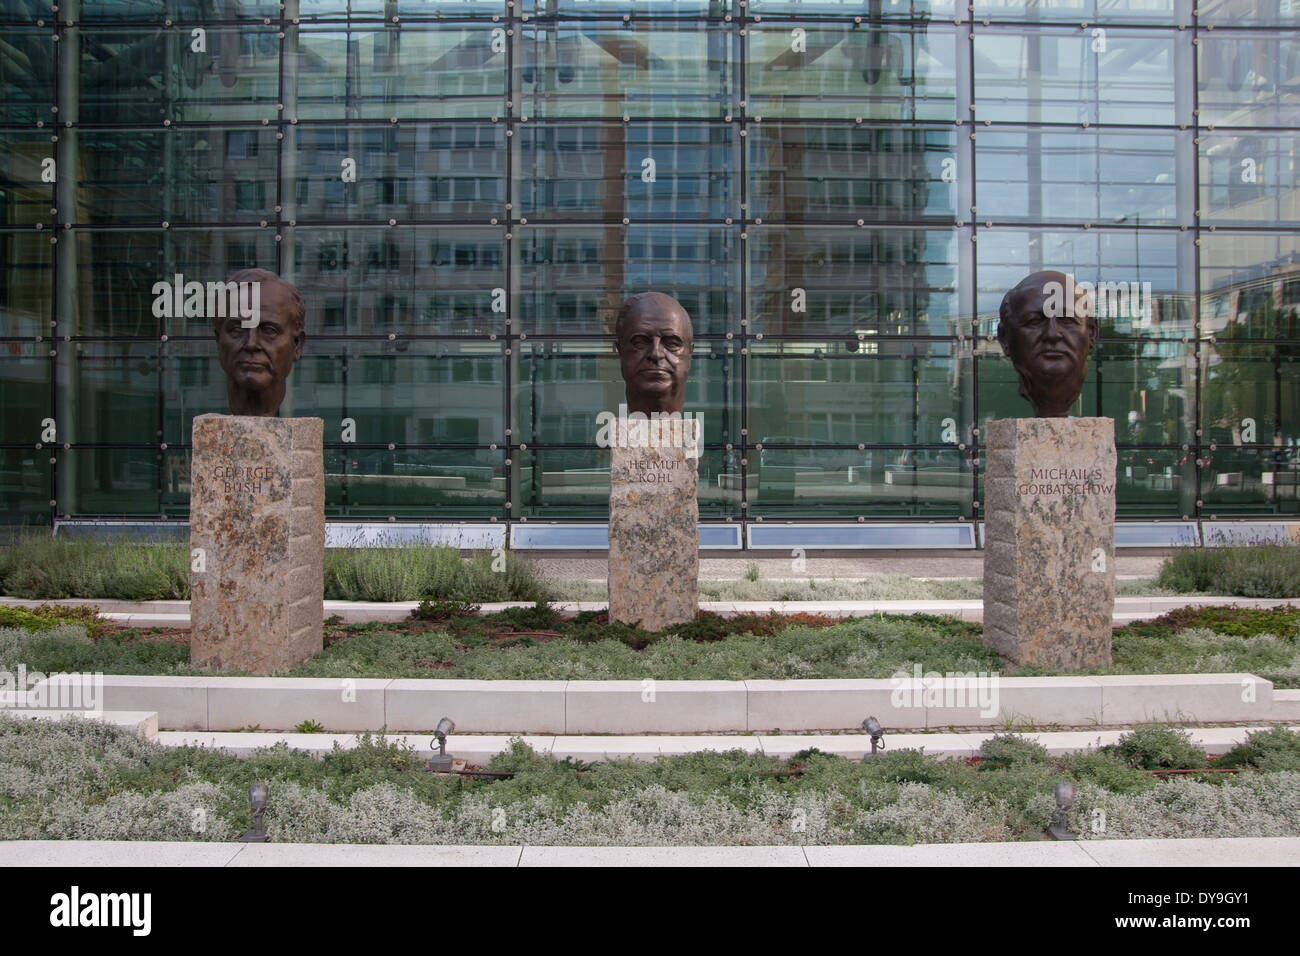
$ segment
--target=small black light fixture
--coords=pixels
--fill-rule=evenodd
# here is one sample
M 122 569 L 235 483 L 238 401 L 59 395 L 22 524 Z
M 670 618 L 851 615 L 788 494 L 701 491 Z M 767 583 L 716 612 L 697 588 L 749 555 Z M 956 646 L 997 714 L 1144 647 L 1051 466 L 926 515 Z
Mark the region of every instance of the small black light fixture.
M 241 837 L 238 842 L 251 843 L 264 843 L 269 842 L 269 835 L 263 827 L 263 816 L 265 812 L 269 795 L 269 786 L 262 782 L 256 782 L 248 790 L 248 800 L 252 816 L 252 828 Z
M 442 717 L 434 731 L 434 737 L 438 745 L 438 753 L 429 759 L 427 769 L 434 772 L 448 772 L 452 769 L 453 757 L 446 752 L 447 735 L 455 730 L 455 724 L 449 717 Z M 430 742 L 431 750 L 435 742 Z
M 1069 781 L 1062 781 L 1057 783 L 1054 789 L 1054 795 L 1057 807 L 1050 826 L 1048 832 L 1052 840 L 1065 841 L 1076 841 L 1079 835 L 1068 827 L 1068 811 L 1075 798 L 1074 784 Z
M 870 716 L 862 722 L 862 728 L 870 735 L 871 743 L 871 754 L 864 754 L 863 763 L 869 762 L 880 750 L 885 749 L 883 730 L 875 716 Z

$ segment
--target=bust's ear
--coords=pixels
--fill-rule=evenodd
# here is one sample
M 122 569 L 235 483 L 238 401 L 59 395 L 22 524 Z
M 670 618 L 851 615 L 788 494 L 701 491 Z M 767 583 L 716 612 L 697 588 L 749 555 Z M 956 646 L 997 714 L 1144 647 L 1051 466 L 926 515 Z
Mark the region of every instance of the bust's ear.
M 997 340 L 1004 355 L 1010 358 L 1008 327 L 1006 320 L 1000 316 L 999 325 L 996 334 Z
M 302 356 L 306 338 L 306 332 L 300 329 L 295 335 L 294 362 L 298 361 Z

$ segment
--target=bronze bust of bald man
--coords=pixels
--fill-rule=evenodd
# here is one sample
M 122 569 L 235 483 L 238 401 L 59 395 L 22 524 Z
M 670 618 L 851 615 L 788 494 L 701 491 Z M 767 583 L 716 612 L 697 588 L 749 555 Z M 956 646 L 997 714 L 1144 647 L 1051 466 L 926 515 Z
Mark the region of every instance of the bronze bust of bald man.
M 997 338 L 1004 353 L 1010 358 L 1019 378 L 1021 395 L 1033 405 L 1035 418 L 1065 418 L 1081 393 L 1087 373 L 1087 357 L 1099 334 L 1090 296 L 1076 285 L 1072 277 L 1056 271 L 1039 271 L 1028 276 L 1006 294 L 1000 306 Z
M 214 319 L 214 328 L 220 365 L 227 378 L 227 391 L 230 413 L 238 416 L 277 417 L 286 392 L 286 382 L 294 364 L 302 355 L 305 338 L 305 302 L 296 287 L 267 270 L 245 269 L 230 275 L 228 282 L 257 282 L 260 288 L 259 311 L 251 326 L 247 328 L 238 316 Z
M 621 373 L 625 382 L 627 405 L 630 412 L 653 413 L 680 413 L 683 408 L 685 385 L 691 362 L 693 339 L 693 328 L 689 314 L 673 297 L 657 292 L 645 292 L 628 298 L 619 311 L 615 326 L 616 346 L 620 359 Z

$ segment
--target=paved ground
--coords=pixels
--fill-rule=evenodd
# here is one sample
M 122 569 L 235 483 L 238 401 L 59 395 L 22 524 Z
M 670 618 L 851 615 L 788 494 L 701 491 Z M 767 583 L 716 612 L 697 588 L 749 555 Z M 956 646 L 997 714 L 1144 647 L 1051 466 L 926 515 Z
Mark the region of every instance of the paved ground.
M 951 867 L 1038 866 L 1110 867 L 1115 866 L 1294 866 L 1300 863 L 1300 838 L 1245 838 L 1233 839 L 1041 841 L 1005 843 L 927 844 L 909 846 L 599 847 L 489 846 L 426 846 L 55 841 L 0 841 L 0 867 L 27 866 L 206 866 L 210 867 L 279 866 L 737 866 L 947 866 Z

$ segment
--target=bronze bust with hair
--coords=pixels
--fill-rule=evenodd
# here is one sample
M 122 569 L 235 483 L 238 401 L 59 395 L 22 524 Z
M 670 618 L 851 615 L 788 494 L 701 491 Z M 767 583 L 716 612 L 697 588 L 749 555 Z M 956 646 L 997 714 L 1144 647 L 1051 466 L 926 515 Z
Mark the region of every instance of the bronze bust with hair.
M 258 313 L 249 326 L 237 316 L 214 319 L 214 329 L 220 364 L 227 380 L 227 391 L 230 413 L 239 416 L 276 417 L 286 392 L 286 382 L 294 364 L 302 355 L 305 338 L 305 304 L 297 288 L 267 270 L 245 269 L 230 275 L 228 283 L 255 282 L 261 287 Z
M 1068 275 L 1054 271 L 1039 271 L 1028 276 L 1007 293 L 1001 302 L 997 338 L 1004 353 L 1010 358 L 1019 378 L 1021 396 L 1033 405 L 1035 417 L 1066 417 L 1079 396 L 1086 378 L 1088 354 L 1096 342 L 1098 330 L 1091 299 Z
M 629 411 L 647 414 L 682 412 L 685 385 L 691 362 L 693 339 L 693 328 L 689 314 L 673 297 L 657 292 L 644 292 L 628 298 L 619 311 L 615 327 L 616 343 Z

